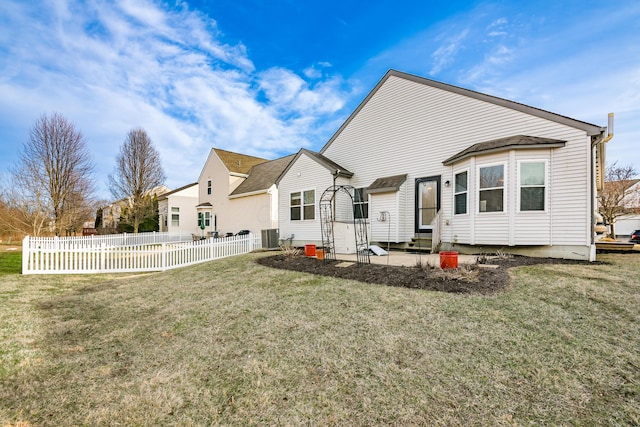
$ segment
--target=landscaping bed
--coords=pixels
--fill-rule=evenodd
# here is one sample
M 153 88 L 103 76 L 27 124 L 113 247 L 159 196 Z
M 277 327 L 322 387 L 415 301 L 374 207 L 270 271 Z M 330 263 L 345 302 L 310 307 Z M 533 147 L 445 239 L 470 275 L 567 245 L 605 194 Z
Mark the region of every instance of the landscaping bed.
M 548 264 L 586 263 L 581 261 L 515 256 L 492 258 L 486 258 L 486 264 L 462 265 L 458 268 L 444 270 L 417 263 L 414 267 L 391 266 L 376 264 L 368 264 L 346 263 L 340 261 L 324 260 L 319 260 L 313 257 L 280 254 L 272 256 L 260 258 L 257 262 L 263 265 L 275 268 L 297 271 L 382 285 L 457 293 L 490 294 L 503 291 L 508 288 L 510 283 L 509 268 L 523 265 Z

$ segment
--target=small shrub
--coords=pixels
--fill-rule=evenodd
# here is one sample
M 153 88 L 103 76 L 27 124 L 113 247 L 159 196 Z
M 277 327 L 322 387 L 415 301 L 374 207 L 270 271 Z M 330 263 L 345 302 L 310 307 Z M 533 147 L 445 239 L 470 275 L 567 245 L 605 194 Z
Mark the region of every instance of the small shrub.
M 420 270 L 431 270 L 435 269 L 435 266 L 431 265 L 429 262 L 428 262 L 420 259 L 416 260 L 415 268 L 419 269 Z
M 512 258 L 513 257 L 511 254 L 507 253 L 502 250 L 497 250 L 496 252 L 496 256 L 501 260 L 507 260 Z
M 476 264 L 488 264 L 489 258 L 488 254 L 482 253 L 480 255 L 476 256 Z
M 281 248 L 283 255 L 287 258 L 294 258 L 299 256 L 302 252 L 300 249 L 293 246 L 286 245 L 282 245 Z

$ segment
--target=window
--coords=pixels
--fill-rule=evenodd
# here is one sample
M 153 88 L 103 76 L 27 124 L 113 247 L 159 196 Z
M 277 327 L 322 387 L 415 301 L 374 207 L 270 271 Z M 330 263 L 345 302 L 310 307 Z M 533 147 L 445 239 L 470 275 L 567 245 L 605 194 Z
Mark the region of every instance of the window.
M 207 194 L 210 195 L 212 194 L 212 180 L 208 180 L 207 183 Z
M 301 220 L 301 195 L 300 191 L 295 193 L 291 193 L 290 198 L 290 218 L 293 222 L 293 220 Z
M 480 167 L 479 170 L 479 212 L 502 212 L 504 209 L 504 165 L 494 165 L 496 166 Z
M 454 214 L 467 214 L 468 192 L 468 172 L 466 171 L 455 175 L 454 200 Z
M 545 162 L 521 162 L 519 170 L 520 180 L 520 211 L 545 211 Z
M 203 220 L 204 222 L 204 227 L 209 227 L 210 225 L 211 213 L 209 212 L 199 212 L 198 215 L 198 227 L 202 228 L 203 226 Z
M 369 217 L 368 212 L 368 193 L 365 188 L 356 188 L 354 194 L 354 219 L 366 219 Z
M 308 190 L 301 192 L 295 192 L 290 194 L 290 218 L 292 221 L 297 220 L 311 220 L 315 219 L 315 190 Z
M 171 220 L 172 226 L 177 227 L 179 226 L 179 221 L 180 217 L 179 212 L 179 207 L 171 207 Z

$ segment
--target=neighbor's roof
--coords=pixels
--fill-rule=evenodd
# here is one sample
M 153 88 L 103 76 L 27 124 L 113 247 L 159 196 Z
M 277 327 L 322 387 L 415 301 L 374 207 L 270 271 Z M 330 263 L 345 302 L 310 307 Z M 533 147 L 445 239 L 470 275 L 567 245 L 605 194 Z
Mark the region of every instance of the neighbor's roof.
M 497 139 L 475 144 L 445 160 L 443 164 L 447 166 L 469 157 L 481 154 L 485 154 L 513 149 L 557 148 L 565 146 L 566 141 L 554 139 L 522 135 L 517 135 L 509 137 Z
M 383 77 L 373 89 L 352 113 L 336 132 L 320 151 L 323 154 L 326 150 L 357 115 L 360 111 L 390 77 L 395 77 L 454 93 L 508 108 L 579 129 L 584 130 L 589 136 L 598 135 L 604 132 L 606 128 L 585 122 L 513 101 L 436 81 L 391 69 Z
M 171 195 L 191 187 L 199 184 L 196 182 L 194 183 L 188 184 L 183 186 L 176 189 L 163 194 L 159 198 L 159 200 L 162 200 L 167 198 Z
M 275 182 L 289 164 L 295 157 L 295 155 L 290 155 L 288 156 L 258 164 L 252 167 L 247 178 L 230 194 L 232 196 L 268 190 Z
M 295 162 L 303 153 L 319 164 L 329 170 L 332 175 L 340 176 L 349 178 L 353 176 L 353 173 L 347 170 L 323 155 L 319 153 L 303 148 L 298 152 L 287 166 L 280 176 L 276 181 L 276 184 L 278 184 L 280 180 L 288 171 Z
M 268 160 L 261 158 L 228 151 L 216 148 L 212 148 L 228 170 L 230 172 L 243 174 L 247 175 L 253 166 L 269 161 Z
M 406 181 L 407 175 L 405 174 L 392 176 L 379 178 L 373 181 L 373 183 L 367 187 L 367 191 L 371 194 L 387 192 L 398 191 L 402 185 Z

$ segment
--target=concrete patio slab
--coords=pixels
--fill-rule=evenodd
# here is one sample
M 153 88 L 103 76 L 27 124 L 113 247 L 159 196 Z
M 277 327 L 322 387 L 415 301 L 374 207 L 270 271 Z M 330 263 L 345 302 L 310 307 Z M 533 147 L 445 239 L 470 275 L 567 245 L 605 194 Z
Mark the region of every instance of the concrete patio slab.
M 401 251 L 390 251 L 389 255 L 383 256 L 370 255 L 370 262 L 372 263 L 385 265 L 413 267 L 419 264 L 427 264 L 436 267 L 440 267 L 440 258 L 439 254 L 418 253 L 412 253 Z M 458 265 L 463 264 L 475 264 L 477 256 L 475 255 L 470 255 L 458 254 Z M 336 254 L 336 259 L 340 261 L 345 261 L 356 262 L 357 258 L 356 254 Z

